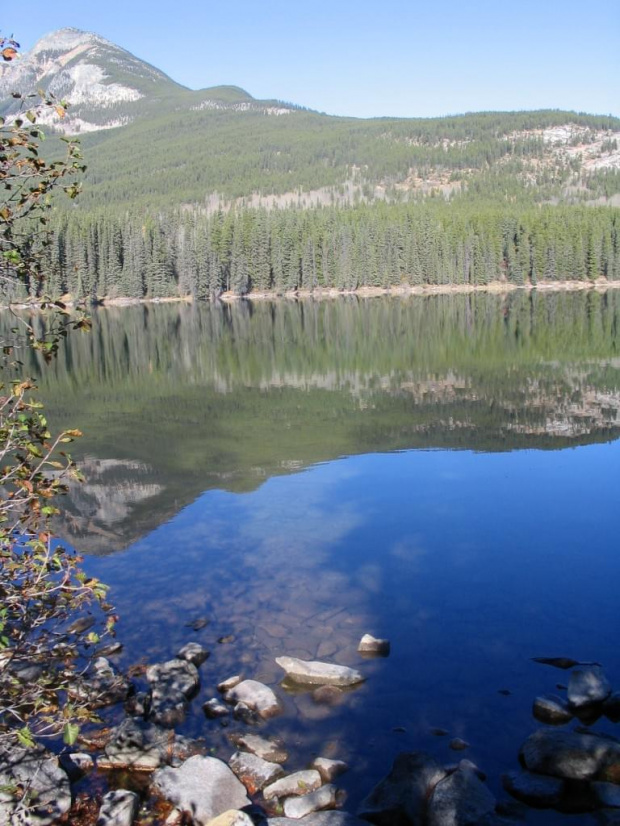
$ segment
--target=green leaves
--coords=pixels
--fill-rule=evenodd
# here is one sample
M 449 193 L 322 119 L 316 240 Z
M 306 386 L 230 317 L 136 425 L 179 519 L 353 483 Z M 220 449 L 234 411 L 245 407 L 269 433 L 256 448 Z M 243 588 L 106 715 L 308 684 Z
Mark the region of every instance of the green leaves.
M 80 730 L 80 726 L 76 724 L 68 723 L 63 727 L 63 740 L 66 745 L 70 746 L 74 745 L 77 740 Z

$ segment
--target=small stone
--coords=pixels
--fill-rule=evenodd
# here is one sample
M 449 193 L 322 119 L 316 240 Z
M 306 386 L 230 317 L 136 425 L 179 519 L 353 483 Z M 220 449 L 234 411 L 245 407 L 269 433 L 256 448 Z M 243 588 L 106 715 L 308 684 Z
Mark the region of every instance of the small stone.
M 542 808 L 559 806 L 564 790 L 564 780 L 557 778 L 523 771 L 521 772 L 510 772 L 502 776 L 502 784 L 504 789 L 515 798 L 533 806 Z
M 568 684 L 567 695 L 569 703 L 572 707 L 578 709 L 591 704 L 602 703 L 611 693 L 611 686 L 601 667 L 596 665 L 582 666 L 573 670 Z
M 235 635 L 229 634 L 231 635 L 227 635 L 219 637 L 217 641 L 220 644 L 232 644 L 236 639 Z
M 469 748 L 469 743 L 461 738 L 456 737 L 451 740 L 449 744 L 449 748 L 455 751 L 461 751 Z
M 551 695 L 543 695 L 536 698 L 533 705 L 533 716 L 541 722 L 553 725 L 561 725 L 573 719 L 574 714 L 569 708 L 565 701 L 558 697 Z
M 197 667 L 207 660 L 211 653 L 207 649 L 195 642 L 190 642 L 183 646 L 177 653 L 176 658 L 189 661 Z
M 283 776 L 284 770 L 281 765 L 267 761 L 254 754 L 238 751 L 233 754 L 229 761 L 230 767 L 246 788 L 250 794 L 254 794 Z
M 275 659 L 278 665 L 285 670 L 287 677 L 294 682 L 304 685 L 335 685 L 341 687 L 353 686 L 365 680 L 364 676 L 357 670 L 347 667 L 316 661 L 307 661 L 292 657 L 283 656 Z
M 95 656 L 100 657 L 108 657 L 113 656 L 119 653 L 123 650 L 123 644 L 119 642 L 114 642 L 109 644 L 102 647 L 95 652 Z
M 214 719 L 228 716 L 230 712 L 229 708 L 217 698 L 212 698 L 203 704 L 202 708 L 207 718 Z
M 358 646 L 358 652 L 366 655 L 386 657 L 390 655 L 390 641 L 386 639 L 378 639 L 367 633 L 363 635 Z
M 304 796 L 287 798 L 284 802 L 284 812 L 285 816 L 295 819 L 303 818 L 308 815 L 323 809 L 334 808 L 337 804 L 338 800 L 336 787 L 328 784 L 316 790 L 303 795 Z
M 244 680 L 231 689 L 225 694 L 224 699 L 229 703 L 243 703 L 258 714 L 264 719 L 271 717 L 281 713 L 282 709 L 278 700 L 273 690 L 264 684 L 254 680 Z
M 317 789 L 322 785 L 321 777 L 318 771 L 314 770 L 306 770 L 296 772 L 274 782 L 263 789 L 263 796 L 266 801 L 276 798 L 287 797 L 293 795 L 304 795 Z
M 207 617 L 200 617 L 185 623 L 186 627 L 189 627 L 196 631 L 200 630 L 208 625 L 210 621 Z
M 317 770 L 321 776 L 323 782 L 329 783 L 341 774 L 347 771 L 349 767 L 346 762 L 338 760 L 333 760 L 323 757 L 318 757 L 313 760 L 310 768 Z
M 177 769 L 167 767 L 159 770 L 153 775 L 153 786 L 165 798 L 178 808 L 192 813 L 193 822 L 199 826 L 206 826 L 210 820 L 231 809 L 241 809 L 250 804 L 245 788 L 232 771 L 224 762 L 213 757 L 194 756 L 188 759 Z
M 96 826 L 131 826 L 139 808 L 139 799 L 136 793 L 122 789 L 118 789 L 107 793 L 103 798 Z
M 221 682 L 217 686 L 217 690 L 221 693 L 225 693 L 229 691 L 236 686 L 241 682 L 243 678 L 239 675 L 235 675 Z
M 230 738 L 235 744 L 239 748 L 256 755 L 266 761 L 282 764 L 288 759 L 288 754 L 282 745 L 276 741 L 264 738 L 254 734 L 250 734 L 238 735 Z

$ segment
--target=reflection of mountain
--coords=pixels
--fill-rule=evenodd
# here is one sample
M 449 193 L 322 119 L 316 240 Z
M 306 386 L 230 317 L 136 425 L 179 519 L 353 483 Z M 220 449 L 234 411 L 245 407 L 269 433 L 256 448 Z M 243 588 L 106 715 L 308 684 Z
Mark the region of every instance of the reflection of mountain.
M 71 492 L 67 522 L 61 531 L 82 550 L 101 554 L 122 548 L 164 521 L 206 489 L 251 490 L 267 478 L 344 455 L 415 448 L 457 448 L 488 451 L 526 448 L 556 448 L 617 438 L 620 423 L 620 367 L 617 336 L 620 317 L 620 293 L 594 294 L 437 296 L 426 299 L 259 304 L 228 307 L 175 305 L 97 312 L 91 336 L 72 336 L 61 361 L 42 373 L 40 382 L 53 422 L 81 428 L 87 435 L 75 445 L 74 456 L 82 461 L 88 482 Z

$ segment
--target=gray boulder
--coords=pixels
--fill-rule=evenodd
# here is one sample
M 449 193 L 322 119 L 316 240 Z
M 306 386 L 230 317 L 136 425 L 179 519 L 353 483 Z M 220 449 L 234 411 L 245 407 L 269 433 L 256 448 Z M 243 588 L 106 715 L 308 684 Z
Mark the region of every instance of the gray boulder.
M 151 684 L 152 692 L 149 716 L 153 721 L 161 725 L 172 728 L 183 721 L 189 698 L 195 694 L 199 687 L 199 677 L 196 665 L 184 659 L 174 659 L 167 662 L 150 666 L 146 669 L 146 679 Z
M 592 704 L 601 703 L 611 694 L 611 686 L 601 667 L 597 665 L 590 665 L 576 668 L 572 671 L 567 690 L 568 703 L 576 710 Z
M 229 761 L 229 766 L 244 785 L 250 794 L 254 794 L 283 776 L 284 770 L 280 764 L 267 761 L 254 754 L 238 751 L 233 754 Z
M 103 798 L 96 826 L 131 826 L 139 808 L 139 798 L 137 794 L 130 791 L 119 789 L 107 793 Z
M 69 810 L 72 800 L 69 779 L 66 773 L 60 766 L 57 758 L 41 746 L 26 749 L 16 748 L 9 750 L 6 745 L 0 745 L 0 786 L 3 790 L 0 794 L 0 823 L 24 826 L 50 826 Z
M 475 772 L 467 769 L 461 768 L 437 784 L 433 791 L 428 805 L 427 822 L 429 826 L 478 826 L 483 818 L 494 813 L 496 801 L 489 789 L 481 782 Z
M 425 814 L 427 801 L 434 787 L 446 777 L 446 771 L 428 754 L 421 752 L 409 752 L 398 755 L 389 774 L 379 783 L 361 803 L 357 813 L 359 817 L 379 826 L 408 826 L 421 823 Z
M 352 686 L 365 681 L 364 676 L 358 671 L 351 668 L 318 661 L 307 661 L 292 657 L 284 656 L 275 659 L 276 663 L 285 671 L 288 678 L 294 682 L 304 685 L 332 685 L 342 687 Z
M 524 771 L 522 772 L 511 772 L 502 776 L 503 788 L 511 795 L 517 799 L 538 808 L 557 807 L 561 801 L 566 783 L 562 779 Z
M 224 694 L 224 698 L 228 703 L 237 704 L 242 703 L 250 709 L 260 715 L 263 719 L 275 716 L 281 713 L 282 709 L 278 700 L 272 689 L 260 682 L 253 680 L 244 680 L 236 685 Z
M 551 729 L 542 729 L 529 736 L 521 748 L 521 757 L 526 768 L 534 772 L 572 780 L 587 780 L 603 777 L 606 771 L 615 767 L 620 771 L 620 742 L 611 737 L 594 734 Z
M 564 700 L 554 695 L 543 695 L 536 698 L 533 705 L 533 716 L 541 722 L 553 725 L 561 725 L 573 719 L 574 714 Z
M 317 770 L 321 776 L 322 780 L 329 783 L 341 774 L 347 771 L 349 767 L 346 762 L 338 760 L 334 760 L 323 757 L 316 757 L 311 764 L 311 768 Z
M 303 818 L 309 814 L 317 812 L 324 809 L 332 809 L 336 807 L 337 803 L 337 790 L 335 786 L 328 784 L 312 792 L 301 796 L 287 798 L 284 802 L 284 812 L 285 816 L 295 819 L 299 819 Z
M 210 820 L 231 809 L 241 809 L 250 804 L 245 788 L 226 764 L 222 761 L 212 757 L 194 756 L 187 760 L 178 769 L 168 768 L 160 769 L 153 774 L 153 788 L 179 809 L 189 813 L 198 826 L 207 826 Z

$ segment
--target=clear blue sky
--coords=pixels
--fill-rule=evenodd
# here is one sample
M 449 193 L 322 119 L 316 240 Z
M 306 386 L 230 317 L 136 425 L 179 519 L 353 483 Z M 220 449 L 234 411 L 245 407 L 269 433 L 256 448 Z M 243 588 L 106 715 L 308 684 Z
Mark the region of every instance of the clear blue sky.
M 620 0 L 425 0 L 217 0 L 178 0 L 164 3 L 159 0 L 81 0 L 9 0 L 0 14 L 1 33 L 14 35 L 26 50 L 43 34 L 66 25 L 94 31 L 153 64 L 184 85 L 194 89 L 221 84 L 236 84 L 258 98 L 279 98 L 333 114 L 360 116 L 433 116 L 467 111 L 557 108 L 620 115 Z

